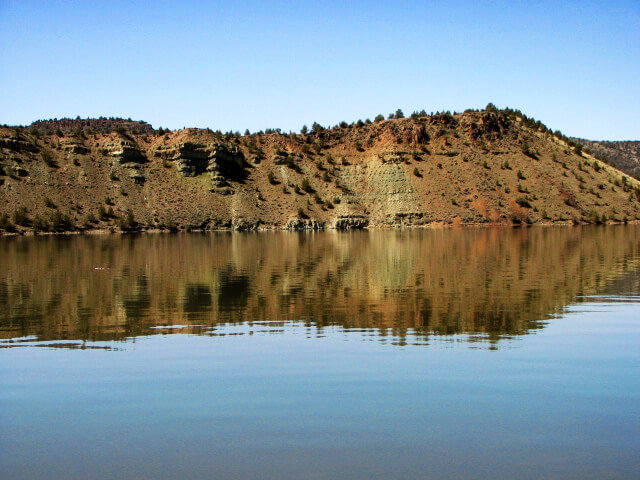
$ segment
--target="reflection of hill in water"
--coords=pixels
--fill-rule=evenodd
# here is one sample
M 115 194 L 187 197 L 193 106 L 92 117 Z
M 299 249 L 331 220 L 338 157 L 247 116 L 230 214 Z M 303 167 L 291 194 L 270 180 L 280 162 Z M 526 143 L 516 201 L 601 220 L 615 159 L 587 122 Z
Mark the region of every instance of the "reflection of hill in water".
M 299 234 L 291 233 L 162 235 L 13 239 L 2 239 L 0 283 L 0 333 L 4 338 L 36 334 L 42 340 L 77 339 L 104 340 L 159 332 L 150 326 L 169 324 L 205 325 L 272 320 L 300 320 L 316 326 L 341 325 L 347 328 L 379 328 L 401 338 L 411 329 L 411 334 L 482 333 L 491 338 L 528 332 L 543 326 L 543 322 L 579 295 L 600 294 L 624 277 L 629 285 L 640 268 L 640 226 L 610 227 L 380 231 L 371 232 Z M 185 331 L 196 333 L 203 327 L 193 326 Z

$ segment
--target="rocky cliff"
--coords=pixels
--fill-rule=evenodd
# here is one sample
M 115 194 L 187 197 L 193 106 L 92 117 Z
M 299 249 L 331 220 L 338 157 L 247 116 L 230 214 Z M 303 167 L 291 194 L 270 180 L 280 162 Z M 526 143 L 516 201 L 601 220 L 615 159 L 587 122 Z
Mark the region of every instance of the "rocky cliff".
M 316 125 L 311 134 L 291 134 L 276 132 L 240 135 L 193 128 L 176 131 L 152 130 L 148 124 L 124 123 L 111 130 L 103 121 L 97 130 L 78 120 L 59 128 L 51 121 L 24 127 L 0 127 L 0 227 L 4 232 L 172 229 L 314 229 L 476 224 L 596 223 L 640 220 L 640 182 L 582 150 L 570 140 L 514 110 L 488 110 L 460 113 L 416 114 L 411 117 L 347 124 L 328 129 Z

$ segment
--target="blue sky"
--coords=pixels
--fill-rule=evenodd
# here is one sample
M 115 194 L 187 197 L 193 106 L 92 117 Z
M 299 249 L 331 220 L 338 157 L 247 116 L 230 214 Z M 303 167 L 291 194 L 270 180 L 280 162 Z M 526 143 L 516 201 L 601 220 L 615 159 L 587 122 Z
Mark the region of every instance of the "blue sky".
M 0 1 L 0 123 L 27 124 L 36 119 L 69 116 L 119 116 L 147 120 L 155 126 L 178 128 L 185 126 L 230 130 L 277 128 L 292 131 L 316 121 L 324 125 L 369 118 L 401 108 L 407 113 L 416 110 L 461 110 L 486 106 L 488 102 L 519 109 L 568 135 L 597 139 L 640 139 L 640 2 L 474 2 L 344 1 L 292 2 L 244 1 L 227 2 L 21 1 Z

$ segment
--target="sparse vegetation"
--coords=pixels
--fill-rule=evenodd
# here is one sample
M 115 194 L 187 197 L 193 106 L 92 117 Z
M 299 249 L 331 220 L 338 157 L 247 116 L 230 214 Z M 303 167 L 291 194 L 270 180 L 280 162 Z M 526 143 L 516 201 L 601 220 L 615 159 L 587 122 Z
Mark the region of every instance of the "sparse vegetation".
M 381 114 L 370 120 L 343 121 L 331 127 L 313 123 L 311 129 L 303 127 L 300 134 L 273 128 L 251 134 L 192 129 L 174 135 L 163 127 L 155 131 L 141 123 L 105 119 L 87 124 L 82 119 L 43 122 L 26 128 L 5 129 L 7 136 L 20 142 L 0 171 L 0 184 L 15 192 L 6 210 L 10 212 L 24 205 L 27 210 L 17 223 L 7 214 L 0 228 L 43 232 L 69 227 L 62 218 L 51 219 L 54 210 L 86 229 L 101 221 L 104 228 L 128 227 L 124 204 L 143 219 L 152 211 L 153 225 L 166 226 L 160 219 L 179 218 L 183 229 L 200 227 L 203 221 L 196 205 L 214 205 L 223 215 L 204 220 L 214 228 L 229 228 L 228 211 L 245 218 L 257 218 L 251 207 L 259 206 L 259 219 L 269 225 L 281 225 L 301 203 L 305 212 L 330 226 L 337 215 L 373 210 L 374 218 L 379 218 L 378 202 L 362 201 L 380 195 L 402 179 L 394 176 L 434 177 L 434 181 L 415 181 L 422 186 L 414 193 L 420 205 L 439 204 L 450 199 L 463 223 L 481 215 L 492 222 L 506 223 L 512 208 L 521 223 L 564 218 L 593 223 L 605 208 L 612 219 L 640 219 L 640 187 L 633 177 L 621 175 L 600 160 L 591 159 L 596 147 L 572 140 L 513 109 L 499 109 L 490 103 L 485 110 L 467 110 L 463 121 L 459 113 L 414 111 L 407 119 L 400 109 L 390 114 L 387 122 Z M 128 149 L 142 152 L 128 159 L 117 157 Z M 55 204 L 49 197 L 52 187 L 57 188 Z M 340 194 L 345 207 L 331 213 L 340 203 Z M 218 149 L 214 167 L 212 146 Z M 146 181 L 145 188 L 129 187 Z M 95 180 L 108 177 L 114 184 Z M 517 180 L 505 171 L 516 171 Z M 293 192 L 303 197 L 285 196 Z M 521 213 L 530 209 L 531 217 Z
M 58 168 L 58 165 L 54 158 L 52 154 L 49 150 L 43 150 L 40 155 L 43 162 L 48 166 L 52 168 Z
M 30 226 L 31 222 L 30 217 L 29 219 L 27 208 L 22 206 L 14 210 L 12 218 L 13 223 L 17 225 L 26 227 Z

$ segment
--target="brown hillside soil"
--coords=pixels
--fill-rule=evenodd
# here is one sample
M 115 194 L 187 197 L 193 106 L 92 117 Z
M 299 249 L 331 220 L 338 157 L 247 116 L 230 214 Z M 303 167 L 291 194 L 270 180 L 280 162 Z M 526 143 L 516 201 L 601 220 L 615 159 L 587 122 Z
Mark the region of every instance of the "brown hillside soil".
M 159 134 L 146 127 L 139 130 L 120 128 L 116 131 L 81 129 L 54 132 L 49 121 L 46 130 L 0 127 L 0 229 L 7 231 L 130 230 L 168 228 L 201 229 L 360 228 L 364 227 L 489 224 L 521 224 L 632 221 L 640 219 L 640 182 L 586 153 L 578 154 L 565 141 L 526 123 L 522 118 L 502 112 L 475 111 L 457 115 L 441 114 L 328 129 L 309 134 L 283 134 L 225 135 L 202 129 L 189 129 Z

